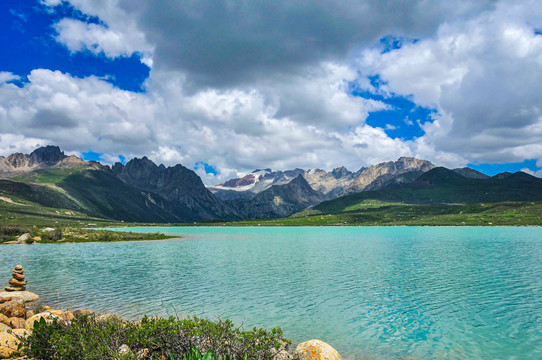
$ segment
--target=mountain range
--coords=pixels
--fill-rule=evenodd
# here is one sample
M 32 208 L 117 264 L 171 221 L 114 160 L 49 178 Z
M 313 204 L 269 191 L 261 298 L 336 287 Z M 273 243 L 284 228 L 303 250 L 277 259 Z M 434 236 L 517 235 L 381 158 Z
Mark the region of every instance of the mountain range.
M 375 199 L 416 203 L 457 203 L 501 201 L 505 200 L 532 201 L 542 199 L 541 180 L 524 173 L 509 174 L 505 173 L 491 177 L 469 168 L 451 170 L 436 166 L 429 161 L 408 157 L 361 168 L 354 173 L 342 166 L 327 172 L 321 169 L 276 171 L 269 169 L 258 169 L 243 177 L 229 180 L 219 185 L 206 187 L 196 173 L 180 164 L 169 167 L 158 165 L 146 157 L 132 159 L 125 164 L 117 163 L 110 167 L 94 161 L 85 161 L 75 156 L 67 156 L 56 146 L 39 147 L 30 154 L 16 153 L 0 159 L 0 195 L 17 197 L 44 206 L 78 211 L 92 216 L 125 221 L 175 223 L 224 220 L 283 218 L 308 208 L 320 209 L 363 199 Z

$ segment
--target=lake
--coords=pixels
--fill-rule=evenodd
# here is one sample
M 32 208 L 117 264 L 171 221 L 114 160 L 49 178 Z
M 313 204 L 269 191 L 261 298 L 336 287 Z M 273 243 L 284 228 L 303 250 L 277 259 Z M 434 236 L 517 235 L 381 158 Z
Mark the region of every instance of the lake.
M 129 318 L 136 318 L 142 315 L 179 315 L 194 314 L 211 319 L 229 318 L 246 327 L 282 327 L 287 336 L 297 341 L 317 338 L 330 343 L 346 359 L 398 359 L 405 356 L 420 359 L 542 359 L 542 228 L 470 227 L 307 227 L 259 228 L 205 227 L 165 227 L 161 228 L 132 228 L 128 230 L 182 234 L 182 240 L 106 243 L 16 245 L 0 247 L 0 285 L 7 285 L 13 266 L 20 263 L 24 266 L 29 289 L 43 296 L 45 303 L 70 309 L 87 308 L 104 313 L 115 312 Z

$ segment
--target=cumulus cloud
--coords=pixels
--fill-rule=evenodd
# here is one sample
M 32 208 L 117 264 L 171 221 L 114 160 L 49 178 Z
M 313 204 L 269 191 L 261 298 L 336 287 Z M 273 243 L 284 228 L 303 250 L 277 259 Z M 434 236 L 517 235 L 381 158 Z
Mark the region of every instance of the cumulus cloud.
M 471 1 L 344 1 L 331 4 L 317 1 L 220 2 L 113 0 L 109 1 L 69 0 L 74 7 L 101 20 L 96 25 L 69 18 L 56 22 L 57 40 L 73 52 L 86 51 L 112 58 L 140 53 L 152 68 L 142 94 L 121 90 L 97 77 L 78 78 L 62 72 L 39 69 L 32 71 L 21 88 L 10 83 L 15 79 L 11 73 L 0 73 L 0 153 L 9 154 L 12 148 L 31 150 L 30 144 L 58 144 L 70 152 L 93 150 L 104 154 L 105 162 L 116 161 L 119 153 L 128 158 L 146 155 L 157 163 L 193 166 L 209 185 L 257 168 L 331 168 L 345 164 L 350 170 L 403 156 L 417 156 L 450 167 L 464 166 L 469 162 L 508 162 L 542 158 L 541 90 L 536 80 L 542 76 L 542 39 L 533 29 L 541 27 L 542 9 L 536 2 Z M 387 136 L 385 129 L 372 127 L 365 122 L 370 113 L 392 109 L 384 102 L 354 96 L 349 92 L 352 84 L 384 96 L 405 95 L 418 105 L 437 109 L 432 120 L 421 125 L 426 135 L 408 141 Z M 385 34 L 418 40 L 403 41 L 402 48 L 385 52 L 375 44 Z M 367 77 L 377 75 L 385 82 L 376 90 Z M 201 161 L 217 169 L 217 175 L 207 173 Z M 43 0 L 51 7 L 60 5 L 59 1 Z M 404 124 L 418 126 L 408 117 Z
M 316 87 L 310 91 L 295 93 L 281 93 L 280 88 L 270 86 L 262 89 L 210 90 L 186 93 L 177 78 L 164 79 L 155 86 L 150 84 L 147 93 L 138 94 L 118 89 L 101 79 L 94 77 L 81 79 L 56 71 L 40 69 L 33 71 L 28 77 L 29 81 L 21 88 L 11 84 L 0 85 L 0 125 L 4 133 L 17 133 L 26 138 L 37 138 L 41 144 L 53 143 L 61 145 L 67 151 L 94 151 L 108 154 L 102 159 L 109 163 L 117 160 L 112 154 L 122 154 L 127 157 L 148 155 L 155 162 L 170 165 L 181 163 L 190 168 L 203 161 L 215 167 L 219 173 L 215 176 L 205 175 L 205 180 L 220 182 L 241 172 L 264 166 L 279 169 L 298 167 L 311 168 L 322 167 L 329 168 L 344 164 L 353 169 L 401 155 L 413 155 L 412 146 L 397 139 L 390 139 L 382 129 L 372 128 L 363 122 L 369 110 L 383 107 L 359 98 L 344 95 L 342 86 L 330 86 L 328 81 L 319 81 L 312 75 L 303 80 L 296 76 L 290 82 Z M 305 118 L 293 111 L 284 111 L 277 99 L 283 99 L 286 94 L 299 105 L 305 102 L 314 108 Z M 338 97 L 348 111 L 332 113 L 336 124 L 310 123 L 310 115 L 327 114 L 335 105 Z M 325 65 L 319 73 L 325 80 L 334 75 L 337 67 Z M 312 98 L 317 92 L 328 94 L 314 103 Z
M 426 132 L 425 141 L 432 143 L 436 149 L 457 154 L 472 161 L 491 162 L 512 162 L 541 157 L 542 127 L 541 109 L 542 95 L 539 79 L 542 75 L 542 37 L 535 32 L 542 12 L 542 7 L 537 2 L 521 2 L 521 6 L 510 2 L 499 2 L 495 11 L 484 13 L 468 20 L 448 23 L 441 26 L 436 36 L 407 44 L 398 50 L 382 53 L 377 49 L 364 51 L 358 62 L 362 71 L 368 74 L 378 74 L 384 82 L 383 90 L 392 93 L 412 96 L 416 103 L 438 109 L 437 119 L 422 126 Z
M 140 52 L 143 60 L 150 68 L 152 65 L 152 58 L 150 48 L 146 43 L 141 33 L 129 36 L 124 32 L 112 30 L 100 24 L 87 23 L 82 21 L 68 18 L 63 18 L 53 26 L 57 32 L 56 40 L 64 45 L 72 52 L 77 52 L 87 50 L 97 55 L 102 53 L 109 58 L 115 58 L 123 56 L 131 56 L 133 53 Z
M 153 59 L 157 67 L 170 71 L 181 71 L 191 78 L 193 86 L 227 86 L 265 78 L 271 73 L 296 72 L 301 67 L 344 58 L 355 48 L 366 45 L 382 36 L 397 32 L 411 36 L 424 36 L 435 30 L 443 21 L 467 16 L 492 7 L 492 2 L 488 0 L 469 2 L 458 0 L 443 2 L 415 1 L 406 2 L 374 0 L 362 2 L 351 0 L 329 3 L 314 0 L 299 2 L 284 1 L 180 1 L 158 0 L 150 2 L 141 0 L 116 0 L 112 1 L 70 0 L 71 4 L 88 14 L 97 16 L 117 32 L 127 38 L 132 34 L 143 34 L 154 47 Z M 110 40 L 103 37 L 100 30 L 91 40 L 103 39 L 105 43 Z M 97 47 L 107 47 L 106 43 Z

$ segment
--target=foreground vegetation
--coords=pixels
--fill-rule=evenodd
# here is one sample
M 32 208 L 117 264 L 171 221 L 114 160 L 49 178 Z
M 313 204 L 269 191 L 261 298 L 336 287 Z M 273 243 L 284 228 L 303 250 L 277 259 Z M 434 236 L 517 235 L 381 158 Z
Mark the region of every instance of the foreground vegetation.
M 208 360 L 213 357 L 226 360 L 241 360 L 248 359 L 263 360 L 272 359 L 277 350 L 286 346 L 292 342 L 284 337 L 281 329 L 264 330 L 255 328 L 247 331 L 235 326 L 230 320 L 213 322 L 195 317 L 182 320 L 172 317 L 166 319 L 145 317 L 139 322 L 130 322 L 114 316 L 102 318 L 91 315 L 80 315 L 68 322 L 56 320 L 48 323 L 43 319 L 35 323 L 33 332 L 26 338 L 21 338 L 21 352 L 32 358 L 41 359 L 75 359 L 84 360 L 107 359 L 181 359 L 200 360 L 205 352 Z

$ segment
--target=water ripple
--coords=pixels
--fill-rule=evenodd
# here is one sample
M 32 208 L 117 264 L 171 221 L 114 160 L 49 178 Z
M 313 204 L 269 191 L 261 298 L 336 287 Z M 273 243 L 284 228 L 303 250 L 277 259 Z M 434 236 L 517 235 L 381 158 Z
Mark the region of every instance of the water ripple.
M 47 302 L 65 308 L 86 307 L 103 312 L 116 312 L 133 319 L 144 314 L 172 315 L 195 314 L 211 318 L 228 317 L 247 326 L 282 327 L 287 335 L 297 340 L 320 338 L 332 344 L 347 359 L 397 359 L 401 357 L 420 359 L 542 359 L 542 229 L 531 228 L 165 228 L 159 230 L 185 234 L 184 240 L 103 244 L 82 244 L 6 246 L 0 248 L 0 274 L 5 274 L 6 284 L 13 264 L 21 263 L 25 266 L 30 290 L 43 294 Z

